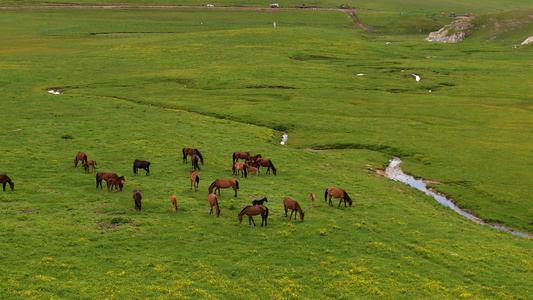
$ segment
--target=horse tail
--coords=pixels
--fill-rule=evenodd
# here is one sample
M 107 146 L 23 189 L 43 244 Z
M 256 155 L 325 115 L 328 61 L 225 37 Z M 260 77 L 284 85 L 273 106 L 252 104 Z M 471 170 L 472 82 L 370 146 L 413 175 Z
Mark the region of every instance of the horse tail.
M 247 169 L 245 166 L 243 169 L 244 173 L 244 177 L 247 178 L 247 173 L 248 175 Z
M 196 177 L 195 180 L 198 185 L 200 180 L 200 179 L 199 175 L 194 176 Z
M 234 164 L 236 157 L 235 151 L 232 156 L 233 161 L 232 159 L 233 162 Z
M 269 215 L 269 209 L 265 206 L 266 209 L 265 214 L 265 219 L 267 219 Z
M 236 185 L 236 188 L 238 191 L 239 187 L 239 183 L 236 179 L 235 181 Z
M 232 174 L 235 174 L 236 169 L 235 166 L 236 165 L 233 165 L 232 170 Z
M 328 190 L 329 189 L 328 187 L 325 191 L 325 202 L 327 202 Z
M 96 167 L 97 164 L 96 160 L 94 160 L 94 164 Z
M 271 160 L 270 162 L 270 166 L 273 171 L 274 175 L 276 175 L 276 169 L 273 163 L 272 162 Z
M 186 148 L 182 148 L 183 159 L 185 160 L 187 155 L 185 151 Z

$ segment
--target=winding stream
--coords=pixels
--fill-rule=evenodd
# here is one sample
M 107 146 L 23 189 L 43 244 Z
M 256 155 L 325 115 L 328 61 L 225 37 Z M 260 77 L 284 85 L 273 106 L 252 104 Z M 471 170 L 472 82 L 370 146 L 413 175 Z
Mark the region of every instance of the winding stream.
M 510 230 L 506 227 L 501 225 L 495 225 L 489 224 L 477 217 L 461 209 L 450 200 L 444 196 L 438 194 L 428 188 L 422 179 L 416 179 L 412 176 L 405 174 L 399 166 L 402 160 L 396 156 L 390 163 L 385 172 L 386 176 L 391 179 L 397 181 L 404 183 L 421 191 L 433 197 L 437 201 L 443 205 L 450 208 L 461 215 L 479 224 L 491 226 L 496 229 L 507 231 L 515 235 L 532 238 L 530 234 Z

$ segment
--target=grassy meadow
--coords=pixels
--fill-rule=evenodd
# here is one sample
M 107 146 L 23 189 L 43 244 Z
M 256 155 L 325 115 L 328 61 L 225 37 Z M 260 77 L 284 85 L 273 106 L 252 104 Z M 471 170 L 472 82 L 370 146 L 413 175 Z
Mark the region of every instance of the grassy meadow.
M 15 190 L 0 191 L 0 298 L 13 299 L 377 299 L 528 299 L 532 297 L 533 261 L 531 239 L 474 223 L 437 203 L 434 199 L 405 185 L 377 175 L 393 156 L 401 156 L 405 172 L 433 181 L 433 188 L 452 197 L 458 205 L 490 222 L 524 232 L 533 232 L 533 178 L 529 166 L 533 164 L 531 46 L 517 46 L 533 32 L 528 18 L 532 9 L 509 10 L 528 6 L 523 0 L 505 4 L 469 1 L 463 10 L 492 13 L 475 19 L 478 30 L 461 44 L 436 44 L 423 41 L 428 32 L 450 22 L 448 18 L 414 12 L 398 18 L 393 1 L 383 1 L 383 11 L 356 12 L 360 20 L 376 30 L 370 33 L 356 26 L 345 11 L 322 10 L 96 9 L 0 9 L 0 174 L 8 174 L 15 183 Z M 278 176 L 261 173 L 246 179 L 232 175 L 230 156 L 235 151 L 248 151 L 273 160 Z M 95 189 L 95 176 L 72 164 L 78 150 L 97 160 L 97 171 L 113 171 L 127 178 L 122 192 Z M 216 178 L 238 178 L 240 187 L 237 198 L 228 188 L 219 195 L 221 218 L 209 214 L 207 187 Z M 266 227 L 248 225 L 246 218 L 239 224 L 237 214 L 245 205 L 266 196 L 271 213 Z M 199 192 L 190 191 L 189 166 L 181 161 L 182 147 L 197 147 L 204 155 Z M 352 208 L 326 206 L 323 200 L 324 190 L 330 186 L 345 188 L 355 202 Z M 283 196 L 299 201 L 305 211 L 305 222 L 286 220 L 282 203 Z M 134 158 L 152 162 L 150 176 L 132 174 Z M 131 195 L 134 188 L 143 190 L 143 213 L 136 213 Z M 404 10 L 445 10 L 440 5 L 417 7 L 419 1 Z M 176 194 L 180 211 L 173 213 L 169 197 Z M 39 5 L 43 2 L 15 1 L 6 5 Z M 289 133 L 286 145 L 280 145 L 283 131 Z M 312 209 L 309 192 L 318 196 Z M 339 4 L 324 2 L 316 5 L 334 7 Z M 364 8 L 377 10 L 375 1 Z M 57 95 L 46 92 L 51 89 L 62 91 Z

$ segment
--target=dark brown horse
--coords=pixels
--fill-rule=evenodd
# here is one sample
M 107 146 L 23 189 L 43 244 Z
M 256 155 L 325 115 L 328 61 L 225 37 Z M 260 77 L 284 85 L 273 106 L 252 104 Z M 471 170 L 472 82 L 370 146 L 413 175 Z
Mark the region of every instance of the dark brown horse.
M 85 172 L 88 173 L 92 170 L 92 172 L 95 172 L 97 163 L 96 162 L 95 160 L 87 160 L 84 167 L 85 168 Z
M 99 185 L 102 189 L 103 188 L 102 183 L 102 181 L 106 181 L 111 178 L 120 179 L 120 180 L 125 182 L 125 180 L 124 176 L 120 176 L 120 178 L 116 173 L 108 172 L 98 172 L 96 175 L 96 189 Z
M 339 199 L 340 199 L 338 207 L 339 208 L 341 204 L 343 200 L 346 208 L 346 205 L 347 201 L 350 208 L 352 205 L 352 201 L 348 194 L 347 194 L 345 190 L 333 187 L 330 187 L 325 190 L 325 200 L 327 203 L 328 199 L 328 195 L 329 197 L 329 206 L 333 206 L 331 199 L 333 197 Z
M 74 164 L 76 168 L 79 161 L 83 162 L 82 163 L 82 165 L 84 168 L 87 161 L 87 155 L 83 152 L 78 152 L 75 159 L 74 160 Z
M 273 174 L 276 175 L 276 169 L 270 159 L 259 158 L 256 160 L 258 171 L 262 165 L 262 167 L 267 167 L 267 171 L 266 174 L 268 174 L 270 173 L 270 169 L 272 169 Z
M 249 225 L 254 224 L 252 225 L 256 226 L 252 216 L 254 215 L 258 215 L 260 214 L 262 218 L 262 222 L 261 226 L 265 225 L 266 227 L 267 225 L 267 220 L 269 213 L 269 212 L 268 208 L 262 205 L 258 205 L 254 206 L 246 206 L 238 215 L 239 222 L 242 223 L 242 219 L 244 214 L 248 215 L 249 219 Z
M 183 148 L 182 150 L 183 158 L 183 162 L 186 163 L 187 161 L 187 156 L 192 156 L 192 154 L 197 154 L 200 160 L 202 165 L 204 164 L 204 160 L 202 155 L 198 149 L 190 148 Z
M 3 186 L 3 190 L 5 193 L 6 183 L 9 183 L 10 187 L 13 192 L 14 188 L 14 183 L 7 175 L 3 174 L 1 174 L 0 177 L 0 184 L 1 182 Z
M 142 206 L 141 201 L 143 196 L 142 195 L 141 190 L 137 189 L 133 191 L 133 195 L 132 196 L 134 200 L 135 205 L 135 209 L 140 213 L 142 212 Z
M 258 200 L 254 200 L 252 201 L 252 205 L 262 205 L 265 203 L 263 202 L 268 202 L 268 201 L 266 197 L 261 198 L 263 199 Z
M 213 191 L 214 190 L 216 195 L 216 190 L 218 190 L 220 196 L 220 189 L 223 188 L 227 188 L 231 187 L 234 189 L 235 193 L 235 197 L 237 197 L 237 191 L 239 188 L 239 182 L 233 179 L 217 179 L 210 185 L 208 190 L 210 195 Z
M 150 174 L 149 168 L 150 164 L 150 162 L 142 160 L 139 160 L 135 159 L 133 165 L 133 170 L 134 174 L 138 175 L 138 169 L 144 169 L 146 172 L 146 176 L 149 176 Z
M 244 159 L 245 161 L 249 159 L 250 155 L 250 153 L 249 152 L 237 151 L 238 152 L 234 152 L 232 158 L 233 158 L 232 161 L 233 164 L 239 160 L 237 159 Z
M 292 217 L 293 212 L 296 220 L 296 217 L 299 212 L 300 214 L 300 219 L 303 223 L 304 219 L 304 213 L 301 208 L 298 202 L 293 200 L 290 198 L 286 197 L 283 201 L 285 212 L 286 217 L 287 215 L 288 209 L 291 209 L 291 214 L 289 217 L 289 221 Z
M 200 179 L 200 175 L 197 173 L 193 171 L 190 171 L 190 179 L 191 185 L 190 189 L 192 190 L 192 189 L 194 185 L 195 192 L 196 190 L 197 192 Z
M 213 212 L 213 207 L 217 208 L 216 209 L 216 216 L 219 217 L 220 215 L 220 211 L 218 203 L 218 200 L 215 194 L 211 194 L 211 192 L 208 196 L 208 201 L 211 207 L 210 214 L 214 213 Z
M 247 173 L 248 173 L 246 168 L 245 167 L 245 163 L 241 162 L 235 162 L 233 167 L 232 170 L 233 174 L 237 173 L 238 176 L 239 172 L 241 173 L 241 178 L 247 178 Z
M 194 171 L 199 170 L 200 170 L 198 163 L 200 159 L 200 157 L 195 153 L 194 152 L 191 156 L 191 161 L 192 167 Z

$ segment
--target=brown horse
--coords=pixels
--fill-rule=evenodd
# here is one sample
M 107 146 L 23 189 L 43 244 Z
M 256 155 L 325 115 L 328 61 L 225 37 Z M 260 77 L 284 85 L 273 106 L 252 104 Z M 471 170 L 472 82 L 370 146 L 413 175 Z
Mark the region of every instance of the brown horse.
M 7 175 L 3 174 L 1 174 L 0 177 L 0 183 L 4 184 L 3 185 L 3 190 L 5 193 L 6 183 L 9 183 L 10 187 L 13 192 L 14 188 L 14 183 Z
M 74 164 L 76 168 L 79 161 L 83 162 L 82 163 L 83 168 L 84 167 L 87 161 L 87 155 L 83 152 L 78 152 L 75 159 L 74 160 Z
M 208 201 L 211 207 L 210 214 L 209 212 L 210 216 L 213 212 L 213 207 L 217 208 L 216 209 L 216 216 L 219 217 L 220 215 L 220 211 L 219 207 L 218 200 L 215 194 L 210 193 L 208 196 Z
M 315 194 L 311 193 L 310 193 L 309 197 L 311 200 L 311 208 L 314 208 L 315 196 Z
M 287 215 L 288 209 L 291 209 L 291 215 L 289 216 L 289 220 L 291 220 L 293 212 L 294 213 L 296 221 L 296 216 L 299 212 L 300 214 L 300 219 L 303 223 L 304 219 L 304 213 L 301 208 L 298 202 L 293 200 L 290 198 L 286 197 L 283 201 L 285 212 L 286 217 Z
M 233 167 L 232 170 L 233 174 L 237 173 L 238 176 L 239 172 L 241 173 L 241 178 L 247 178 L 247 173 L 248 173 L 246 168 L 245 167 L 245 163 L 241 162 L 235 162 Z
M 102 183 L 102 181 L 106 181 L 111 178 L 120 179 L 120 180 L 125 182 L 125 180 L 124 176 L 120 176 L 120 178 L 116 173 L 108 172 L 98 172 L 96 175 L 96 189 L 99 185 L 102 189 L 103 188 Z
M 173 211 L 176 212 L 177 212 L 178 208 L 177 201 L 177 197 L 174 195 L 173 195 L 170 197 L 173 208 Z
M 255 173 L 255 174 L 257 178 L 258 173 L 258 169 L 255 167 L 251 166 L 248 164 L 246 164 L 245 167 L 248 173 Z
M 86 173 L 90 173 L 90 171 L 95 172 L 97 163 L 96 162 L 95 160 L 87 160 L 84 167 Z
M 234 152 L 232 158 L 233 158 L 232 162 L 233 164 L 239 160 L 237 159 L 244 159 L 245 161 L 249 159 L 250 155 L 250 153 L 249 152 L 237 151 L 238 152 Z
M 133 195 L 132 196 L 134 200 L 135 205 L 135 209 L 140 213 L 142 212 L 142 206 L 141 201 L 143 196 L 142 195 L 141 190 L 137 189 L 133 191 Z
M 266 197 L 261 198 L 263 199 L 258 200 L 254 200 L 252 201 L 252 205 L 262 205 L 265 203 L 263 202 L 268 202 L 268 201 Z
M 187 156 L 192 156 L 193 154 L 197 154 L 197 155 L 200 160 L 202 165 L 204 164 L 203 156 L 202 155 L 198 149 L 190 148 L 183 148 L 182 150 L 183 158 L 183 162 L 186 163 L 187 161 Z
M 190 171 L 190 179 L 191 185 L 190 189 L 192 190 L 192 189 L 194 185 L 195 192 L 196 190 L 197 192 L 200 179 L 200 175 L 197 173 L 193 171 Z
M 235 193 L 235 197 L 237 197 L 237 191 L 239 188 L 239 182 L 233 179 L 217 179 L 210 185 L 208 190 L 210 195 L 213 191 L 214 190 L 216 195 L 216 190 L 218 190 L 220 196 L 220 189 L 223 188 L 227 188 L 231 187 L 234 189 Z
M 266 227 L 267 225 L 267 220 L 269 213 L 269 212 L 268 208 L 262 205 L 257 205 L 255 206 L 246 206 L 238 215 L 238 219 L 240 223 L 242 223 L 242 219 L 244 214 L 248 215 L 249 219 L 249 225 L 251 225 L 253 221 L 254 226 L 256 226 L 252 216 L 254 215 L 258 215 L 260 214 L 262 218 L 262 222 L 261 226 L 265 225 Z
M 200 170 L 200 168 L 198 164 L 198 162 L 200 159 L 200 157 L 195 153 L 194 152 L 191 156 L 191 161 L 192 167 L 194 171 L 199 170 Z
M 268 174 L 270 173 L 270 169 L 272 169 L 273 174 L 276 175 L 276 169 L 270 159 L 258 158 L 256 161 L 258 165 L 257 164 L 258 171 L 261 166 L 266 167 L 267 167 L 267 171 L 266 174 Z
M 345 208 L 346 207 L 346 203 L 347 201 L 350 208 L 352 205 L 352 201 L 348 194 L 347 194 L 345 190 L 333 187 L 330 187 L 325 190 L 325 200 L 327 203 L 328 199 L 328 195 L 329 197 L 329 206 L 333 206 L 331 199 L 333 197 L 339 199 L 340 199 L 338 207 L 340 207 L 341 204 L 344 199 Z
M 123 181 L 124 179 L 124 177 L 122 176 L 118 178 L 109 178 L 106 180 L 107 184 L 107 189 L 109 192 L 111 187 L 111 191 L 115 186 L 116 191 L 122 191 L 123 187 L 122 179 Z

